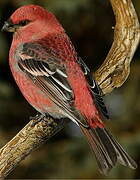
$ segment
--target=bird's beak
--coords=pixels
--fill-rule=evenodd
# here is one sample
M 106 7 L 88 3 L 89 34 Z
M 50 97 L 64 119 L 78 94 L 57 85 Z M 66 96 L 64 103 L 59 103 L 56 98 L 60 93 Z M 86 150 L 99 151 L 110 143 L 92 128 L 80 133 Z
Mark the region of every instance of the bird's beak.
M 9 20 L 7 21 L 5 21 L 5 22 L 1 30 L 1 31 L 14 32 L 16 31 L 17 27 Z

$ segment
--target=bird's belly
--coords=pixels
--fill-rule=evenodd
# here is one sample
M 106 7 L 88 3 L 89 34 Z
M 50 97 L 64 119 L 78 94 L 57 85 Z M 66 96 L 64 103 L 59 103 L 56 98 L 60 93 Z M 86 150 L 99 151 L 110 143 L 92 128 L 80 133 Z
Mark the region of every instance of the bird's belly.
M 25 98 L 38 112 L 43 113 L 47 113 L 51 115 L 52 117 L 57 118 L 61 118 L 65 117 L 65 116 L 59 107 L 54 103 L 53 102 L 48 96 L 35 85 L 34 84 L 25 74 L 21 72 L 21 73 L 13 71 L 12 72 L 13 74 L 16 82 L 20 90 Z

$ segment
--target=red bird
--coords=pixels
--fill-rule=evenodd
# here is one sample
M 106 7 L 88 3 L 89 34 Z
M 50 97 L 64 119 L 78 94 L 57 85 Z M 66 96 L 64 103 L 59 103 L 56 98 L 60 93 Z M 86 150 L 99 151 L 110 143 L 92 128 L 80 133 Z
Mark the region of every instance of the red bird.
M 50 116 L 56 119 L 68 118 L 78 125 L 82 130 L 82 131 L 87 138 L 90 145 L 95 155 L 101 173 L 105 174 L 118 162 L 133 169 L 136 168 L 136 164 L 128 154 L 124 150 L 121 146 L 105 128 L 102 119 L 109 118 L 101 95 L 101 91 L 91 74 L 90 71 L 83 61 L 77 54 L 74 47 L 65 31 L 53 14 L 41 7 L 36 5 L 28 5 L 17 9 L 5 23 L 3 27 L 3 30 L 14 32 L 9 58 L 10 67 L 15 80 L 26 100 L 43 116 Z

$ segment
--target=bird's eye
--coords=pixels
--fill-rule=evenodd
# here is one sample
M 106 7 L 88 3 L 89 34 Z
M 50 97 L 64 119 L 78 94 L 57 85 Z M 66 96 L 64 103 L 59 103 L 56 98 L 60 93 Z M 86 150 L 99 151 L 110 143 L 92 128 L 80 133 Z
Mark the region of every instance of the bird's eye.
M 30 24 L 30 20 L 23 20 L 19 22 L 19 23 L 20 26 L 24 26 L 28 24 L 29 22 Z

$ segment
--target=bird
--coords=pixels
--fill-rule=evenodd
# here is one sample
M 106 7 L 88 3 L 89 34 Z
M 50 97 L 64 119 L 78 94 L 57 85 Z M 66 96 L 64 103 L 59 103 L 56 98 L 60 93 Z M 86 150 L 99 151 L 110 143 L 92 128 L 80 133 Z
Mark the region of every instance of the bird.
M 39 114 L 43 117 L 49 116 L 57 120 L 63 119 L 67 118 L 77 124 L 85 136 L 95 156 L 99 169 L 100 173 L 107 175 L 110 170 L 115 166 L 117 162 L 123 165 L 133 169 L 137 167 L 136 163 L 128 154 L 107 129 L 105 126 L 104 120 L 109 119 L 108 112 L 104 102 L 102 92 L 94 77 L 90 70 L 80 56 L 79 56 L 65 30 L 53 13 L 50 12 L 43 7 L 33 4 L 20 6 L 10 17 L 4 24 L 2 30 L 4 31 L 13 32 L 13 37 L 11 47 L 9 53 L 9 63 L 12 74 L 22 94 L 32 107 L 36 109 Z

